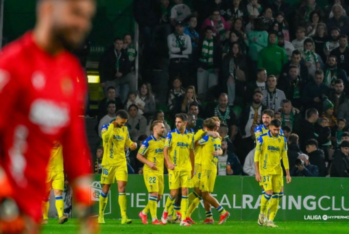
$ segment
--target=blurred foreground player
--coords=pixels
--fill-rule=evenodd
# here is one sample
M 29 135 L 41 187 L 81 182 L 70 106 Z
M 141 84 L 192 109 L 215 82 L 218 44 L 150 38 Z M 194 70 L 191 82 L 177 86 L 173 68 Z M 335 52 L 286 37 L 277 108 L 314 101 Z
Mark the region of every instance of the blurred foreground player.
M 73 189 L 76 203 L 74 209 L 82 222 L 80 233 L 95 233 L 98 229 L 95 221 L 88 216 L 88 209 L 91 204 L 90 193 L 90 181 L 91 165 L 83 118 L 78 117 L 84 114 L 83 108 L 86 96 L 86 89 L 85 76 L 76 58 L 67 51 L 79 46 L 91 28 L 91 19 L 95 11 L 95 2 L 91 0 L 39 0 L 37 7 L 37 23 L 34 30 L 6 47 L 0 54 L 0 97 L 2 109 L 0 113 L 0 201 L 0 233 L 39 233 L 39 228 L 42 215 L 41 203 L 46 191 L 45 181 L 47 176 L 46 171 L 54 142 L 58 141 L 62 143 L 65 168 Z

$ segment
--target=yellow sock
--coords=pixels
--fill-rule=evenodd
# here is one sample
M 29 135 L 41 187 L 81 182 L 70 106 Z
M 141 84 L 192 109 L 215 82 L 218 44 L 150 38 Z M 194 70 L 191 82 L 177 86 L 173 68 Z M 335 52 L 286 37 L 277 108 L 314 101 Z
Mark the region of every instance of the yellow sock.
M 127 203 L 126 194 L 124 193 L 119 193 L 118 201 L 119 203 L 121 215 L 122 218 L 127 218 L 126 212 L 127 208 Z
M 188 208 L 188 196 L 182 196 L 181 205 L 181 215 L 182 220 L 186 220 L 186 216 Z
M 175 199 L 170 196 L 169 196 L 166 201 L 165 207 L 164 211 L 168 212 L 168 215 L 171 215 L 173 214 L 173 204 Z M 171 214 L 170 213 L 171 211 Z
M 196 195 L 195 191 L 191 193 L 190 193 L 188 197 L 188 200 L 189 204 L 188 202 L 189 206 L 190 206 L 190 205 L 197 196 L 197 193 Z
M 200 202 L 200 200 L 197 196 L 191 203 L 189 206 L 187 213 L 186 217 L 187 215 L 187 217 L 191 217 L 192 214 L 199 204 Z
M 108 195 L 107 195 L 102 192 L 99 197 L 99 216 L 104 216 L 104 211 L 106 207 L 108 200 Z
M 56 196 L 55 199 L 55 204 L 57 211 L 59 219 L 60 218 L 63 216 L 64 212 L 64 204 L 63 197 L 61 196 Z
M 266 214 L 266 210 L 268 206 L 268 202 L 269 202 L 272 196 L 266 193 L 264 194 L 262 194 L 261 203 L 260 214 L 266 215 L 264 214 Z
M 273 221 L 275 217 L 278 210 L 279 202 L 279 198 L 278 194 L 275 194 L 270 201 L 269 206 L 268 204 L 268 209 L 270 212 L 268 220 L 271 221 Z
M 45 220 L 49 219 L 48 218 L 49 205 L 49 201 L 43 201 L 42 204 L 43 218 Z
M 143 214 L 147 214 L 148 213 L 150 209 L 149 204 L 149 200 L 148 203 L 144 209 L 142 210 Z
M 148 204 L 151 215 L 153 221 L 157 219 L 157 197 L 155 196 L 151 196 L 149 199 Z

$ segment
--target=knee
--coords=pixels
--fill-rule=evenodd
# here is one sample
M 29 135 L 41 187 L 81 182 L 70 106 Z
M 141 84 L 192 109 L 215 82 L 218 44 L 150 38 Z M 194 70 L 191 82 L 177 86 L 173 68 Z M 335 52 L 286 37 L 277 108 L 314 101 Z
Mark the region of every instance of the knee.
M 266 194 L 271 195 L 273 194 L 273 191 L 271 190 L 267 191 L 265 191 Z

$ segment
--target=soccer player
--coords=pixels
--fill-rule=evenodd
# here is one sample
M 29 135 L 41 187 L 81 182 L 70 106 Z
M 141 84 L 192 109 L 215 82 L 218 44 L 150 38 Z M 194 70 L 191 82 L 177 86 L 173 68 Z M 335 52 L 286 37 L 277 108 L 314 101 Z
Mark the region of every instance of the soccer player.
M 283 178 L 281 173 L 282 169 L 281 164 L 282 159 L 286 172 L 286 177 L 287 183 L 291 183 L 291 179 L 289 171 L 289 166 L 287 154 L 287 145 L 286 138 L 280 134 L 281 122 L 275 119 L 270 122 L 269 131 L 258 138 L 257 143 L 254 162 L 255 161 L 256 180 L 263 184 L 265 192 L 261 199 L 261 209 L 258 220 L 258 224 L 270 227 L 277 227 L 274 223 L 274 219 L 278 210 L 279 200 Z M 268 210 L 267 220 L 265 223 L 264 219 Z
M 0 101 L 2 99 L 0 117 L 0 154 L 1 158 L 0 173 L 0 212 L 12 210 L 1 217 L 0 233 L 7 233 L 11 230 L 18 233 L 39 233 L 42 216 L 42 200 L 46 193 L 47 168 L 53 144 L 57 141 L 62 143 L 65 169 L 73 189 L 76 203 L 74 208 L 82 222 L 80 226 L 80 232 L 85 233 L 97 232 L 97 225 L 88 215 L 91 203 L 90 186 L 92 182 L 90 177 L 91 169 L 91 157 L 87 142 L 84 119 L 79 117 L 84 115 L 84 105 L 86 98 L 86 77 L 77 59 L 68 51 L 79 46 L 91 29 L 91 20 L 95 11 L 95 1 L 91 0 L 72 1 L 64 0 L 39 0 L 37 6 L 37 20 L 34 30 L 27 33 L 22 37 L 4 48 L 0 54 Z M 14 209 L 7 209 L 15 206 L 19 208 L 19 213 Z
M 197 224 L 192 220 L 191 216 L 194 211 L 197 207 L 202 199 L 201 195 L 200 186 L 200 181 L 202 170 L 202 150 L 203 146 L 196 143 L 200 140 L 205 136 L 211 136 L 214 138 L 220 137 L 218 132 L 220 125 L 220 121 L 218 117 L 213 117 L 211 118 L 215 123 L 216 125 L 213 131 L 205 131 L 204 129 L 200 129 L 195 135 L 194 137 L 195 151 L 195 167 L 193 181 L 193 186 L 194 190 L 189 196 L 189 207 L 187 213 L 187 222 L 190 224 Z M 211 224 L 212 222 L 212 213 L 213 212 L 209 211 L 205 213 L 207 218 L 204 222 L 206 224 Z M 206 201 L 204 201 L 205 207 L 210 207 L 210 204 Z
M 220 214 L 220 219 L 219 224 L 223 224 L 227 220 L 230 215 L 230 213 L 223 208 L 218 202 L 211 194 L 214 190 L 214 186 L 217 174 L 217 168 L 218 156 L 222 154 L 221 143 L 220 138 L 214 138 L 207 135 L 200 140 L 197 144 L 202 145 L 201 153 L 202 155 L 201 159 L 202 165 L 202 169 L 200 181 L 200 189 L 202 196 L 203 200 L 209 203 L 209 206 L 205 205 L 206 212 L 211 212 L 211 206 L 215 207 Z M 215 121 L 211 118 L 204 121 L 204 127 L 205 131 L 214 131 L 216 125 Z M 209 223 L 213 223 L 213 218 L 207 218 L 211 219 Z
M 63 224 L 68 221 L 68 217 L 64 215 L 64 203 L 63 199 L 64 181 L 64 168 L 63 161 L 62 146 L 59 142 L 55 142 L 51 155 L 47 171 L 48 175 L 46 182 L 46 186 L 48 190 L 47 193 L 46 199 L 43 203 L 43 224 L 48 223 L 49 199 L 50 193 L 52 188 L 54 191 L 55 199 L 55 203 L 58 215 L 59 220 L 59 224 Z
M 116 180 L 119 194 L 118 200 L 121 214 L 121 224 L 128 224 L 132 223 L 132 220 L 127 218 L 126 209 L 127 209 L 126 188 L 128 177 L 127 162 L 125 152 L 125 147 L 128 147 L 132 151 L 137 148 L 137 144 L 131 141 L 129 134 L 128 129 L 125 125 L 128 119 L 128 113 L 124 110 L 119 110 L 116 114 L 116 119 L 111 123 L 102 127 L 101 132 L 103 143 L 104 153 L 102 161 L 102 165 L 101 184 L 103 184 L 102 191 L 99 198 L 99 212 L 98 223 L 105 223 L 104 218 L 104 213 L 108 200 L 108 194 L 112 183 Z
M 270 123 L 274 118 L 274 111 L 269 109 L 267 109 L 263 111 L 262 116 L 262 123 L 264 124 L 259 125 L 255 130 L 255 139 L 257 139 L 262 135 L 268 132 L 269 131 L 269 127 Z
M 147 224 L 147 213 L 149 209 L 152 217 L 152 224 L 157 225 L 163 225 L 157 218 L 157 203 L 161 198 L 163 194 L 164 188 L 164 157 L 163 152 L 165 145 L 165 139 L 163 135 L 165 132 L 165 127 L 163 121 L 157 120 L 152 123 L 152 128 L 153 134 L 149 137 L 143 142 L 137 155 L 137 159 L 143 163 L 144 163 L 143 174 L 145 183 L 150 196 L 147 206 L 139 214 L 143 224 Z
M 167 222 L 168 211 L 175 199 L 178 193 L 179 188 L 181 188 L 182 195 L 181 206 L 181 226 L 190 226 L 186 220 L 186 216 L 188 205 L 188 189 L 191 185 L 191 180 L 193 176 L 194 172 L 194 147 L 193 142 L 194 138 L 192 133 L 186 130 L 188 118 L 186 114 L 177 114 L 175 121 L 176 125 L 176 129 L 170 132 L 167 136 L 164 151 L 164 155 L 166 164 L 169 171 L 169 180 L 170 196 L 168 197 L 162 217 L 162 221 L 165 225 Z

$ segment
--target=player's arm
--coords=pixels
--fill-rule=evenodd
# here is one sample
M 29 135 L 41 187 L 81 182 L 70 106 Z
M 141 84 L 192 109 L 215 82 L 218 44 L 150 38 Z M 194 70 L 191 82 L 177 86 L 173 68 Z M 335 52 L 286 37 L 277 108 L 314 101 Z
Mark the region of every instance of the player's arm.
M 157 170 L 156 165 L 155 163 L 148 161 L 146 157 L 144 157 L 147 153 L 148 152 L 149 144 L 148 142 L 144 141 L 142 144 L 142 145 L 139 150 L 136 157 L 137 157 L 138 160 L 144 164 L 148 165 L 151 169 L 156 170 Z
M 262 137 L 259 137 L 257 141 L 257 143 L 255 153 L 254 159 L 255 167 L 255 177 L 258 182 L 262 181 L 261 180 L 261 177 L 259 169 L 259 160 L 261 157 L 262 149 L 262 145 L 263 141 Z
M 114 125 L 115 124 L 112 123 L 102 126 L 101 131 L 101 135 L 103 143 L 107 144 L 112 139 L 112 135 L 114 127 Z
M 291 182 L 291 178 L 289 168 L 289 164 L 287 152 L 287 146 L 286 137 L 285 139 L 285 145 L 284 149 L 282 153 L 282 159 L 286 174 L 286 179 L 288 184 L 289 183 Z
M 126 129 L 127 129 L 126 144 L 127 147 L 130 148 L 131 151 L 133 151 L 137 149 L 137 143 L 133 142 L 130 137 L 129 134 L 127 127 Z
M 172 140 L 172 136 L 171 132 L 169 132 L 165 142 L 164 152 L 163 150 L 164 154 L 164 156 L 165 162 L 167 166 L 168 171 L 169 170 L 173 170 L 175 169 L 175 165 L 172 163 L 171 162 L 169 158 L 169 149 L 171 148 Z
M 208 132 L 203 131 L 205 130 L 200 129 L 196 134 L 195 132 L 194 139 L 194 144 L 198 144 L 196 143 L 206 135 L 204 134 L 208 134 Z
M 190 145 L 190 149 L 189 147 L 190 153 L 190 159 L 192 168 L 191 177 L 195 176 L 194 175 L 195 163 L 195 155 L 194 146 L 195 136 L 193 135 L 191 144 Z

